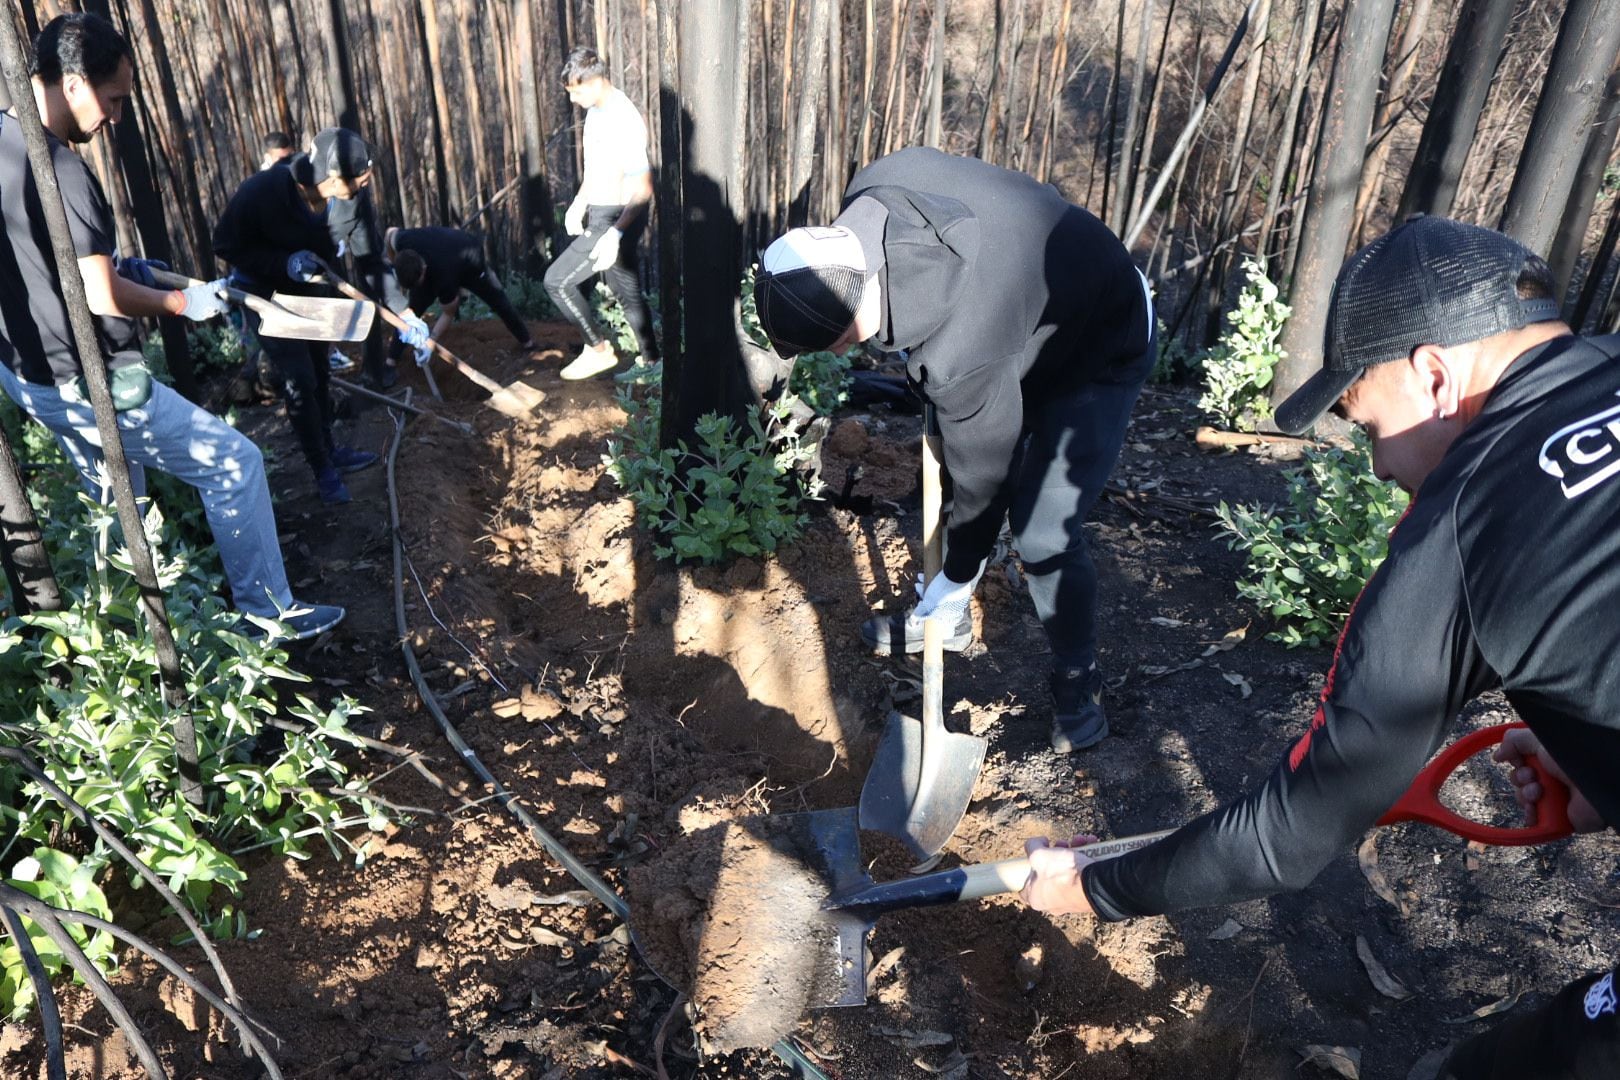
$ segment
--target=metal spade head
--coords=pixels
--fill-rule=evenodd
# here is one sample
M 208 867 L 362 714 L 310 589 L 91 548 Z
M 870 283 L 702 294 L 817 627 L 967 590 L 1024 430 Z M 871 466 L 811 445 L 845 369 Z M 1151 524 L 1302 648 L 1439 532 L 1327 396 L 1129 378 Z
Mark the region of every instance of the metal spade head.
M 375 306 L 372 302 L 338 298 L 309 297 L 276 293 L 268 304 L 255 307 L 262 319 L 258 334 L 266 337 L 321 341 L 363 341 L 368 337 L 375 314 Z
M 921 862 L 938 853 L 952 836 L 966 812 L 986 753 L 986 741 L 978 736 L 948 731 L 941 721 L 929 723 L 896 713 L 891 713 L 863 787 L 859 808 L 859 827 L 884 833 L 903 843 Z

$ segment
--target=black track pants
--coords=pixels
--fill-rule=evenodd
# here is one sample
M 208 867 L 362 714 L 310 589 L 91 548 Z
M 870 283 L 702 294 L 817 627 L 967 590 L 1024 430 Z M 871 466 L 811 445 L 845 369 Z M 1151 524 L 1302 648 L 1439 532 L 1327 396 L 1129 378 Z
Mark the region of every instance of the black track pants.
M 591 267 L 590 254 L 598 239 L 612 226 L 622 212 L 622 207 L 590 206 L 587 211 L 585 232 L 576 238 L 553 262 L 545 274 L 545 285 L 554 303 L 562 314 L 579 329 L 588 345 L 599 345 L 607 339 L 591 314 L 585 288 L 596 273 Z M 617 262 L 604 273 L 608 287 L 618 301 L 637 340 L 644 363 L 653 363 L 660 359 L 649 310 L 641 290 L 639 270 L 639 243 L 647 219 L 644 213 L 623 233 Z

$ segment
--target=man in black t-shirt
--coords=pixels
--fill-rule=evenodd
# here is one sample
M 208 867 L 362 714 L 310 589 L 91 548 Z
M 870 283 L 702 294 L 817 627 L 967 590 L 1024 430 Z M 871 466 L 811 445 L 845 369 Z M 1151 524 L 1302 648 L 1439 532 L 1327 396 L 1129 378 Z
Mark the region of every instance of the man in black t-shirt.
M 1571 785 L 1570 821 L 1581 832 L 1620 822 L 1620 484 L 1620 336 L 1577 339 L 1560 319 L 1554 278 L 1544 262 L 1501 233 L 1440 218 L 1417 217 L 1362 249 L 1341 269 L 1331 302 L 1323 369 L 1280 406 L 1276 421 L 1285 432 L 1302 433 L 1330 408 L 1367 431 L 1375 474 L 1414 493 L 1413 501 L 1345 624 L 1318 706 L 1304 733 L 1258 789 L 1146 848 L 1112 860 L 1088 861 L 1083 842 L 1029 841 L 1032 871 L 1023 895 L 1033 908 L 1055 913 L 1089 911 L 1111 920 L 1242 901 L 1302 887 L 1391 807 L 1449 731 L 1461 707 L 1487 689 L 1500 687 L 1529 728 L 1514 730 L 1497 752 L 1533 819 L 1542 793 L 1528 756 Z M 1543 1008 L 1515 1015 L 1454 1051 L 1440 1076 L 1461 1080 L 1620 1077 L 1620 1024 L 1617 1019 L 1614 969 L 1574 982 Z
M 863 638 L 880 653 L 920 651 L 924 617 L 944 620 L 947 650 L 963 650 L 972 641 L 971 596 L 1005 519 L 1009 524 L 1052 652 L 1052 747 L 1062 753 L 1092 746 L 1108 734 L 1095 636 L 1097 579 L 1082 526 L 1118 458 L 1132 407 L 1154 362 L 1154 314 L 1148 287 L 1122 243 L 1096 218 L 1025 174 L 924 148 L 912 148 L 881 158 L 856 174 L 845 190 L 843 211 L 830 227 L 793 229 L 765 250 L 754 294 L 761 323 L 780 355 L 844 350 L 864 340 L 886 352 L 903 353 L 910 385 L 935 408 L 954 497 L 948 516 L 944 563 L 909 614 L 870 619 L 862 628 Z
M 32 76 L 36 103 L 45 128 L 89 306 L 98 321 L 100 356 L 81 357 L 72 334 L 37 187 L 28 162 L 20 122 L 12 112 L 0 117 L 0 210 L 5 224 L 0 256 L 0 387 L 35 419 L 53 431 L 92 491 L 100 487 L 101 439 L 82 384 L 83 364 L 100 363 L 109 370 L 124 448 L 138 496 L 144 491 L 144 468 L 159 468 L 197 488 L 239 610 L 271 619 L 292 610 L 287 625 L 295 637 L 310 637 L 334 626 L 345 614 L 338 606 L 296 604 L 288 589 L 260 450 L 246 437 L 144 373 L 135 318 L 169 314 L 204 320 L 223 311 L 218 281 L 175 292 L 148 287 L 132 279 L 146 276 L 142 259 L 121 260 L 115 273 L 113 214 L 101 187 L 70 144 L 85 143 L 119 118 L 132 90 L 133 55 L 126 40 L 104 18 L 73 13 L 53 19 L 37 36 Z
M 408 294 L 409 310 L 422 317 L 435 302 L 441 306 L 441 315 L 432 328 L 432 337 L 437 341 L 458 313 L 464 289 L 483 300 L 502 321 L 525 352 L 535 346 L 527 327 L 484 258 L 482 239 L 463 230 L 444 227 L 392 228 L 385 233 L 385 250 L 401 286 Z M 396 355 L 405 347 L 397 338 L 393 350 Z
M 327 128 L 316 135 L 308 152 L 294 156 L 287 166 L 260 171 L 240 185 L 217 224 L 213 238 L 214 253 L 233 266 L 233 284 L 266 298 L 276 291 L 310 295 L 331 295 L 328 287 L 318 284 L 323 274 L 320 261 L 335 265 L 341 251 L 352 247 L 364 270 L 381 266 L 380 238 L 373 247 L 369 198 L 360 200 L 372 178 L 372 148 L 347 128 Z M 287 410 L 304 456 L 315 474 L 318 497 L 327 504 L 346 504 L 351 498 L 341 474 L 364 468 L 378 460 L 375 453 L 335 444 L 332 433 L 333 409 L 329 386 L 330 371 L 325 344 L 260 336 L 261 345 L 279 370 Z M 403 312 L 407 301 L 384 266 L 379 275 L 389 285 L 384 301 L 392 310 Z M 406 311 L 408 344 L 420 348 L 429 336 L 426 324 Z M 249 330 L 257 334 L 260 321 L 255 313 L 245 313 Z

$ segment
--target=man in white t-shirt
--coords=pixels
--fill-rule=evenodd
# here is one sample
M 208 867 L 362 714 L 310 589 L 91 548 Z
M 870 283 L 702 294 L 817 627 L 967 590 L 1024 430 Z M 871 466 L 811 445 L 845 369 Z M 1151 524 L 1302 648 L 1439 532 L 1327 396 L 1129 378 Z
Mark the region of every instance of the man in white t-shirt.
M 593 317 L 585 288 L 596 274 L 603 273 L 638 343 L 643 364 L 655 363 L 660 357 L 639 275 L 639 241 L 646 224 L 646 210 L 653 195 L 646 122 L 631 101 L 608 80 L 606 62 L 591 48 L 577 47 L 569 55 L 561 74 L 571 101 L 586 110 L 583 139 L 585 177 L 565 215 L 565 228 L 575 239 L 548 268 L 544 283 L 560 312 L 580 329 L 585 341 L 581 353 L 559 372 L 564 379 L 585 379 L 613 369 L 619 361 L 614 346 Z

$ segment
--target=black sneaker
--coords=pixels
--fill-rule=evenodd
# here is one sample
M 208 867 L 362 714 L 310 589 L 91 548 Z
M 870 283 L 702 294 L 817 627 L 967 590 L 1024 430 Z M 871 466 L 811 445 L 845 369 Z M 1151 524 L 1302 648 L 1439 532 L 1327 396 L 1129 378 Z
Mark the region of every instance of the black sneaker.
M 1102 704 L 1103 677 L 1096 664 L 1085 668 L 1056 669 L 1050 676 L 1050 686 L 1053 699 L 1053 716 L 1050 745 L 1060 754 L 1093 747 L 1109 734 L 1109 726 Z
M 878 655 L 908 654 L 921 652 L 923 648 L 923 625 L 925 620 L 915 617 L 915 607 L 902 615 L 875 616 L 862 624 L 860 631 L 862 639 Z M 949 652 L 962 652 L 972 643 L 973 637 L 971 612 L 964 611 L 958 623 L 947 630 L 942 649 Z
M 345 446 L 335 446 L 328 452 L 328 459 L 331 465 L 340 472 L 347 473 L 363 469 L 375 463 L 379 459 L 376 453 Z

